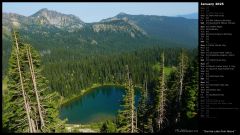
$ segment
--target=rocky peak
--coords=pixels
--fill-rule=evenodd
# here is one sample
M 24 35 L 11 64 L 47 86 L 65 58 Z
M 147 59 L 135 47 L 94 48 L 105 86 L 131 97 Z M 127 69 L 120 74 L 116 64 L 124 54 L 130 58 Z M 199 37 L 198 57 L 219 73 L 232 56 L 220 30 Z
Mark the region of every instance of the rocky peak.
M 50 24 L 55 26 L 59 28 L 67 27 L 70 28 L 82 28 L 85 23 L 82 21 L 77 17 L 73 15 L 68 15 L 57 12 L 58 11 L 49 10 L 45 8 L 43 8 L 34 14 L 29 17 L 34 18 L 41 24 Z
M 122 12 L 121 12 L 116 16 L 127 15 L 126 13 Z
M 3 17 L 2 20 L 2 25 L 4 26 L 8 26 L 10 31 L 10 27 L 14 26 L 19 27 L 22 25 L 20 24 L 24 24 L 28 22 L 28 20 L 26 16 L 21 15 L 13 13 L 3 13 L 2 16 Z
M 134 38 L 136 35 L 147 35 L 146 32 L 133 23 L 131 22 L 126 18 L 121 19 L 117 18 L 112 18 L 105 20 L 98 23 L 96 23 L 93 25 L 92 26 L 94 32 L 102 32 L 107 31 L 118 32 L 122 32 L 127 33 L 132 37 Z
M 147 35 L 147 33 L 136 24 L 133 20 L 129 19 L 128 14 L 122 12 L 118 14 L 115 17 L 104 19 L 100 21 L 101 25 L 101 27 L 96 27 L 94 28 L 98 28 L 93 31 L 101 31 L 101 29 L 102 27 L 102 30 L 106 30 L 106 28 L 113 29 L 115 32 L 117 28 L 120 28 L 122 30 L 127 30 L 129 31 L 130 29 L 131 33 L 133 33 L 138 32 L 142 34 L 143 35 Z M 103 25 L 104 23 L 105 25 L 105 26 Z M 109 26 L 110 24 L 111 26 L 111 27 Z M 116 27 L 113 27 L 114 26 Z

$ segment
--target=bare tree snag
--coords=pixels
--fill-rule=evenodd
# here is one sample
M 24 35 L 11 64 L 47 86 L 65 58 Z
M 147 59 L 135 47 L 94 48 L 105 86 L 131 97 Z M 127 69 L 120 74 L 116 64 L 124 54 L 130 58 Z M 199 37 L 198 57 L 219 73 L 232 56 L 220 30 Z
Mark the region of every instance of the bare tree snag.
M 32 59 L 31 53 L 30 51 L 30 47 L 27 48 L 27 53 L 29 65 L 31 75 L 34 88 L 34 90 L 36 97 L 38 107 L 38 111 L 41 123 L 41 130 L 45 125 L 45 124 L 42 113 L 40 99 L 39 101 L 39 96 L 37 87 L 35 73 L 33 64 Z
M 30 115 L 30 109 L 29 104 L 27 100 L 26 95 L 24 88 L 22 75 L 21 70 L 19 58 L 19 46 L 18 41 L 15 30 L 13 33 L 14 35 L 15 42 L 16 48 L 17 64 L 19 74 L 20 78 L 20 82 L 22 91 L 22 95 L 24 100 L 24 105 L 26 112 L 28 120 L 29 129 L 30 133 L 35 132 L 35 129 L 33 125 L 32 124 L 31 118 Z

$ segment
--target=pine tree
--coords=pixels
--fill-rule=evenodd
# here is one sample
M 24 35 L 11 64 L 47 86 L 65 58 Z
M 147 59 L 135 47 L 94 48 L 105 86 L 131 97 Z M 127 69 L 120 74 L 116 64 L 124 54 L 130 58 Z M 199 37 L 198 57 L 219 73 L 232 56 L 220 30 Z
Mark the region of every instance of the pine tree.
M 178 69 L 177 77 L 178 75 L 178 93 L 177 108 L 178 112 L 177 115 L 176 122 L 180 121 L 181 116 L 182 100 L 182 95 L 184 88 L 184 82 L 186 70 L 188 66 L 188 59 L 187 55 L 183 49 L 182 48 L 179 58 L 179 63 L 177 71 Z
M 8 79 L 9 77 L 8 86 L 8 91 L 4 94 L 3 115 L 3 121 L 4 129 L 10 132 L 55 132 L 60 130 L 64 128 L 64 122 L 58 118 L 58 110 L 57 97 L 56 93 L 51 93 L 48 89 L 48 83 L 46 79 L 42 76 L 40 62 L 40 56 L 30 45 L 24 44 L 20 40 L 18 32 L 13 31 L 13 44 L 11 56 L 9 60 L 9 66 Z
M 50 92 L 48 86 L 48 82 L 44 76 L 42 74 L 42 69 L 40 65 L 41 61 L 40 60 L 40 56 L 37 51 L 32 48 L 31 46 L 26 44 L 25 47 L 26 54 L 29 66 L 29 70 L 31 78 L 30 79 L 30 84 L 32 84 L 30 88 L 31 90 L 32 88 L 32 103 L 34 103 L 34 108 L 36 116 L 35 117 L 36 123 L 37 129 L 38 127 L 39 132 L 57 132 L 63 128 L 64 126 L 64 122 L 59 119 L 58 116 L 58 107 L 59 107 L 57 102 L 60 98 L 60 97 L 55 91 L 54 93 Z
M 163 127 L 164 122 L 166 119 L 166 109 L 165 111 L 166 105 L 166 90 L 165 81 L 164 64 L 164 51 L 161 55 L 161 63 L 159 76 L 157 80 L 157 85 L 155 89 L 155 101 L 154 106 L 156 111 L 155 114 L 155 121 L 156 125 L 155 129 L 158 133 Z
M 132 78 L 130 73 L 129 71 L 128 64 L 126 67 L 126 79 L 125 84 L 126 88 L 125 95 L 123 97 L 122 106 L 121 104 L 122 109 L 119 112 L 117 119 L 117 127 L 119 132 L 128 132 L 132 133 L 137 132 L 136 123 L 136 114 L 135 110 L 134 91 L 134 86 L 132 82 Z
M 18 32 L 13 32 L 13 43 L 11 56 L 9 60 L 9 66 L 8 79 L 9 77 L 8 86 L 8 90 L 5 97 L 4 102 L 3 115 L 4 119 L 3 123 L 4 127 L 5 128 L 10 131 L 21 132 L 35 132 L 36 129 L 33 126 L 32 119 L 30 115 L 30 113 L 31 113 L 29 100 L 26 94 L 26 90 L 24 84 L 26 80 L 23 78 L 25 70 L 23 60 L 24 54 L 23 52 L 24 44 L 20 41 Z
M 100 130 L 101 133 L 115 133 L 116 131 L 116 126 L 114 122 L 107 120 L 108 121 L 104 122 Z
M 148 108 L 149 110 L 148 105 L 148 94 L 147 85 L 147 81 L 144 81 L 144 82 L 141 93 L 141 100 L 139 102 L 138 111 L 139 109 L 138 114 L 138 126 L 139 132 L 144 133 L 146 132 L 148 127 L 147 123 L 148 119 L 149 116 L 147 114 Z
M 186 76 L 188 76 L 188 78 L 186 78 L 186 83 L 187 83 L 185 87 L 186 92 L 185 93 L 186 97 L 185 95 L 186 112 L 185 111 L 187 118 L 194 118 L 197 114 L 197 103 L 198 87 L 198 66 L 197 57 L 194 59 L 193 59 L 191 63 L 190 63 L 188 68 L 186 72 Z

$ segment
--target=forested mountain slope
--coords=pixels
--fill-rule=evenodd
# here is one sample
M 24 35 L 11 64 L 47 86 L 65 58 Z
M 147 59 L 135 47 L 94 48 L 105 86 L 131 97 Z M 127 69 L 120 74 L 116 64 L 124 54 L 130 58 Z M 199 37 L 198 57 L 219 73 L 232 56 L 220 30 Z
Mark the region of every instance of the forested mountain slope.
M 130 15 L 121 13 L 114 17 L 93 23 L 85 23 L 79 18 L 73 15 L 68 15 L 46 9 L 42 9 L 32 15 L 27 17 L 13 13 L 3 13 L 3 22 L 2 26 L 3 32 L 3 78 L 6 71 L 7 63 L 11 49 L 11 28 L 13 24 L 16 27 L 21 35 L 22 41 L 32 44 L 40 53 L 42 57 L 42 62 L 45 67 L 44 71 L 50 82 L 52 90 L 62 91 L 62 93 L 71 93 L 66 88 L 72 91 L 78 91 L 82 88 L 88 87 L 93 83 L 101 83 L 121 80 L 121 72 L 123 72 L 123 64 L 129 64 L 129 66 L 134 66 L 134 72 L 136 73 L 133 78 L 137 83 L 141 83 L 145 71 L 141 72 L 142 68 L 148 68 L 157 62 L 161 48 L 170 48 L 166 52 L 166 59 L 177 56 L 180 48 L 197 48 L 197 33 L 197 20 L 189 19 L 178 17 L 151 16 L 143 15 Z M 169 66 L 174 66 L 174 60 L 166 60 Z M 66 80 L 70 81 L 66 84 L 62 84 L 60 80 Z M 149 68 L 146 72 L 150 73 Z M 82 83 L 76 83 L 77 80 Z

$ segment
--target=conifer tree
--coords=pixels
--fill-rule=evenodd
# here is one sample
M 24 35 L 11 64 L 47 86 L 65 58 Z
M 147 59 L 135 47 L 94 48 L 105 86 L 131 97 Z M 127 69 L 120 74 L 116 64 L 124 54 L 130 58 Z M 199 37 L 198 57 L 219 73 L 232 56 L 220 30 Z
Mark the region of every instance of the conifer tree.
M 21 41 L 18 32 L 13 31 L 13 43 L 11 56 L 9 60 L 9 67 L 8 76 L 9 80 L 7 84 L 8 86 L 8 91 L 4 94 L 3 115 L 3 126 L 7 131 L 12 132 L 28 132 L 32 133 L 37 132 L 55 132 L 60 131 L 64 129 L 64 121 L 61 121 L 58 117 L 58 105 L 57 101 L 58 95 L 55 93 L 51 93 L 48 88 L 48 83 L 46 79 L 42 76 L 40 62 L 40 55 L 30 45 L 24 44 Z
M 18 32 L 13 32 L 13 41 L 12 52 L 9 61 L 9 66 L 8 79 L 9 77 L 8 86 L 8 91 L 6 92 L 6 96 L 4 97 L 3 114 L 3 127 L 10 131 L 21 132 L 35 132 L 36 128 L 35 130 L 30 114 L 31 113 L 29 99 L 26 94 L 26 90 L 24 84 L 26 80 L 25 79 L 23 73 L 24 75 L 25 70 L 23 60 L 24 54 L 23 52 L 24 44 L 20 41 Z
M 177 69 L 178 83 L 178 88 L 177 86 L 178 92 L 177 108 L 178 112 L 177 115 L 176 122 L 180 121 L 181 116 L 182 100 L 182 95 L 184 88 L 184 82 L 186 70 L 188 66 L 188 59 L 187 55 L 183 49 L 182 48 L 179 58 L 179 64 Z
M 138 126 L 139 132 L 144 133 L 145 133 L 148 127 L 147 122 L 149 116 L 147 116 L 147 112 L 149 108 L 148 107 L 148 94 L 147 85 L 147 81 L 144 81 L 144 82 L 141 93 L 141 98 L 139 102 L 138 111 Z
M 165 111 L 166 105 L 166 90 L 165 81 L 164 64 L 165 61 L 164 56 L 164 51 L 161 55 L 161 61 L 159 73 L 159 76 L 157 80 L 157 85 L 155 89 L 155 100 L 154 107 L 156 112 L 155 113 L 155 129 L 158 133 L 163 127 L 164 122 L 166 119 L 166 109 Z
M 186 111 L 185 111 L 187 118 L 194 118 L 197 114 L 197 104 L 198 86 L 198 63 L 197 58 L 196 56 L 189 64 L 188 68 L 185 75 L 189 77 L 185 79 L 186 84 L 185 89 L 186 90 L 185 99 Z
M 125 87 L 126 85 L 125 95 L 123 97 L 122 106 L 121 104 L 122 109 L 120 110 L 117 118 L 117 122 L 118 132 L 128 132 L 132 133 L 137 132 L 136 125 L 135 101 L 134 100 L 134 86 L 133 84 L 131 75 L 129 71 L 128 64 L 126 67 L 126 76 Z
M 108 121 L 104 122 L 100 130 L 101 133 L 115 133 L 116 131 L 116 127 L 114 122 L 107 120 Z

